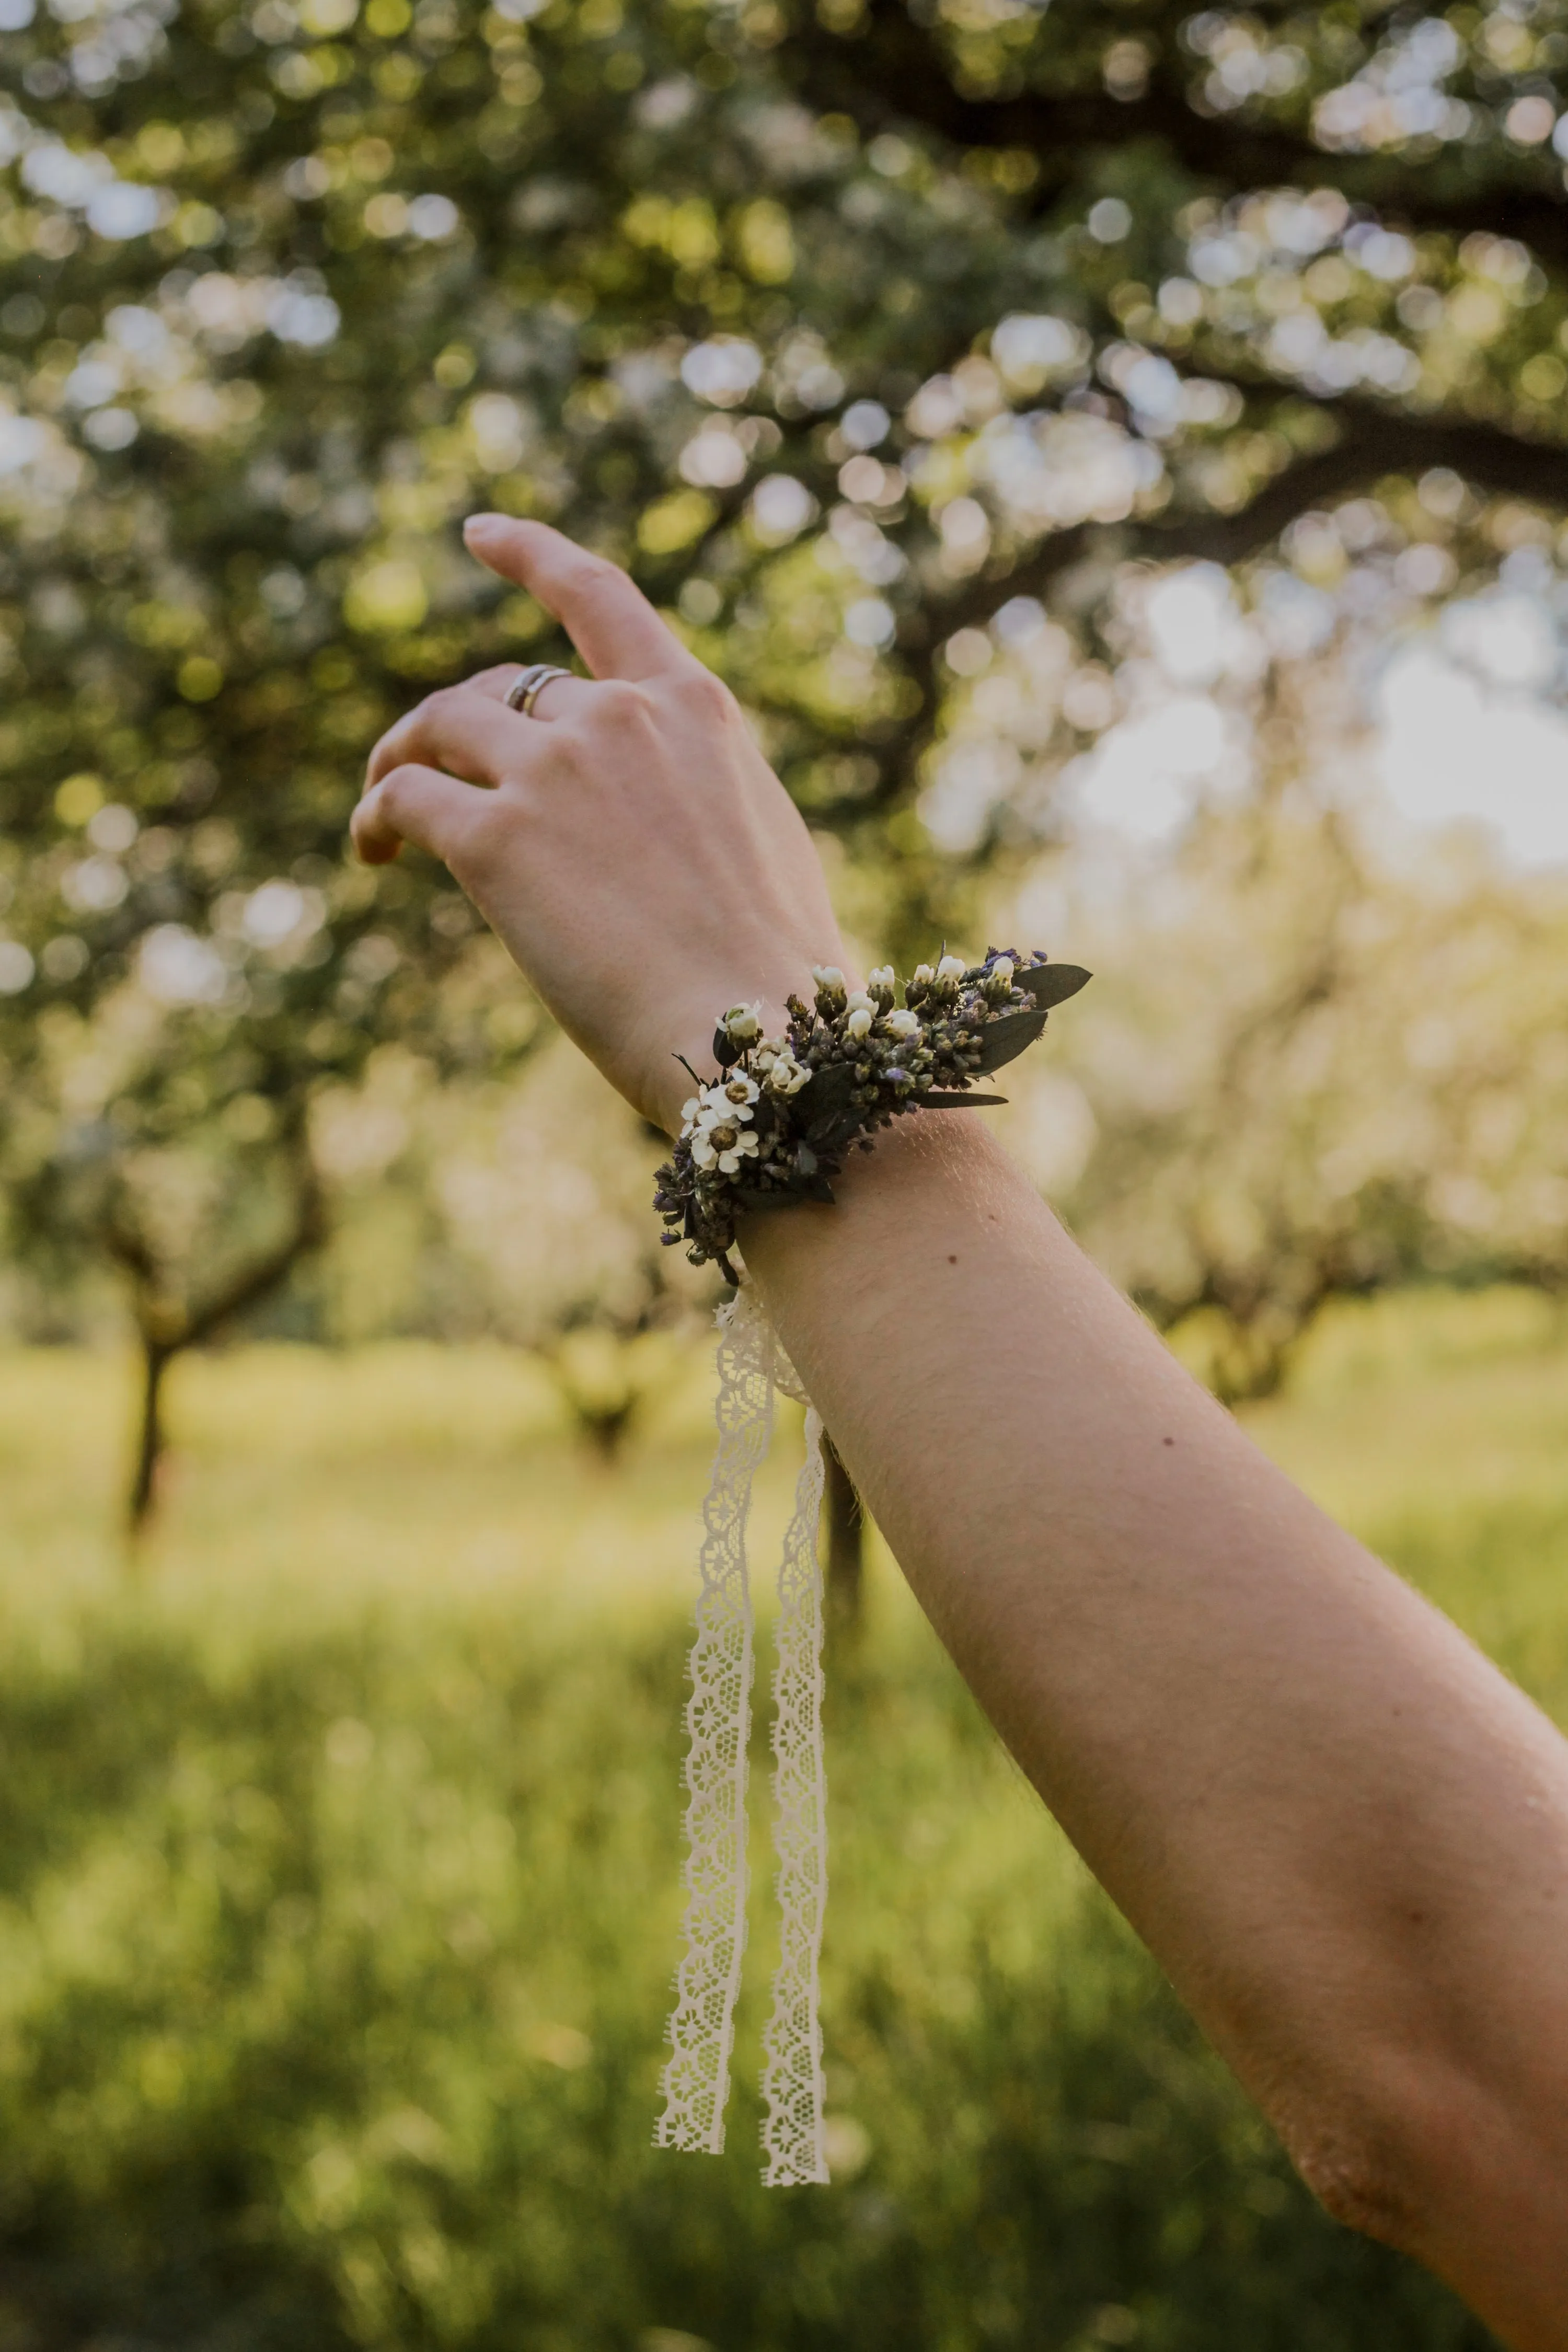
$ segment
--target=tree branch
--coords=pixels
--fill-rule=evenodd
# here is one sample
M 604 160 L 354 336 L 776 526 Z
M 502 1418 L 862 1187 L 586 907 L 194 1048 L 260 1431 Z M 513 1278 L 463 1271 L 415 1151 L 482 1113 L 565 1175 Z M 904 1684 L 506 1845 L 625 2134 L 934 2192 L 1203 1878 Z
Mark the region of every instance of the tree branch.
M 1478 488 L 1560 507 L 1568 504 L 1568 447 L 1530 441 L 1481 422 L 1401 414 L 1367 400 L 1349 397 L 1321 404 L 1344 425 L 1340 439 L 1329 448 L 1300 457 L 1273 477 L 1239 510 L 1161 514 L 1130 525 L 1081 524 L 1051 536 L 1003 576 L 986 579 L 931 608 L 917 625 L 917 641 L 984 622 L 1011 596 L 1039 593 L 1065 572 L 1110 543 L 1129 558 L 1161 562 L 1205 560 L 1229 565 L 1258 553 L 1302 512 L 1371 487 L 1392 473 L 1412 478 L 1436 468 L 1448 468 Z
M 1412 162 L 1394 156 L 1333 153 L 1287 122 L 1199 113 L 1168 58 L 1158 59 L 1144 94 L 1125 102 L 1095 87 L 1061 94 L 1030 89 L 993 98 L 965 96 L 956 86 L 937 40 L 913 20 L 902 0 L 871 0 L 862 31 L 836 37 L 813 18 L 797 27 L 788 47 L 801 96 L 817 110 L 845 112 L 868 134 L 915 122 L 963 148 L 1026 150 L 1040 166 L 1031 208 L 1044 210 L 1080 174 L 1083 151 L 1157 142 L 1201 183 L 1232 192 L 1296 184 L 1332 186 L 1409 227 L 1463 235 L 1477 229 L 1517 237 L 1544 259 L 1568 264 L 1568 210 L 1555 175 L 1536 161 L 1497 153 L 1484 181 L 1468 156 Z
M 876 748 L 879 775 L 874 793 L 813 811 L 819 822 L 830 824 L 891 805 L 906 790 L 936 726 L 935 667 L 939 646 L 962 627 L 985 626 L 1004 604 L 1019 595 L 1043 596 L 1063 574 L 1098 555 L 1150 562 L 1209 561 L 1229 566 L 1261 552 L 1301 513 L 1371 488 L 1390 475 L 1410 477 L 1446 467 L 1480 489 L 1560 506 L 1568 505 L 1568 448 L 1536 443 L 1476 420 L 1410 416 L 1357 394 L 1321 404 L 1342 425 L 1341 437 L 1328 448 L 1300 457 L 1271 478 L 1237 512 L 1190 511 L 1159 515 L 1123 524 L 1081 523 L 1051 534 L 1004 571 L 985 574 L 905 616 L 897 644 L 922 691 L 921 709 Z M 1283 390 L 1268 378 L 1237 389 Z

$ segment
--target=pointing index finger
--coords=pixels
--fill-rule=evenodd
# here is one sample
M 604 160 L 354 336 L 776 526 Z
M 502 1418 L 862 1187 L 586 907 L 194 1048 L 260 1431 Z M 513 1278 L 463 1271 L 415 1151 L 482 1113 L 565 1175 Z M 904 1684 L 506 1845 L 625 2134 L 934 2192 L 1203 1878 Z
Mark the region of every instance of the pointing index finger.
M 472 552 L 496 572 L 527 589 L 565 628 L 595 677 L 641 681 L 685 667 L 690 657 L 640 591 L 620 567 L 584 549 L 547 525 L 486 513 L 468 519 L 464 540 Z

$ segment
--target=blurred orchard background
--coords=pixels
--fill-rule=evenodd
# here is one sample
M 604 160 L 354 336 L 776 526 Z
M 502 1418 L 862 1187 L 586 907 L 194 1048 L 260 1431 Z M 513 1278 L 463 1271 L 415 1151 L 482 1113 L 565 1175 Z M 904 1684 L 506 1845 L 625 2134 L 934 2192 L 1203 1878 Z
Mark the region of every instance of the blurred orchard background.
M 727 2158 L 699 2165 L 647 2148 L 676 1921 L 680 1650 L 705 1452 L 707 1280 L 659 1251 L 647 1192 L 659 1145 L 574 1057 L 442 871 L 349 864 L 343 835 L 368 744 L 410 699 L 497 659 L 570 658 L 548 615 L 465 558 L 457 527 L 477 507 L 543 517 L 619 560 L 736 692 L 819 840 L 849 934 L 868 959 L 1016 940 L 1094 966 L 1097 982 L 1010 1078 L 1006 1136 L 1086 1244 L 1262 1441 L 1567 1718 L 1568 721 L 1562 709 L 1568 593 L 1568 6 L 928 0 L 0 0 L 0 2345 L 770 2352 L 777 2347 L 1479 2347 L 1483 2336 L 1435 2286 L 1322 2219 L 993 1746 L 837 1476 L 832 1518 L 835 1897 L 825 1975 L 835 2187 L 765 2197 L 756 2183 L 748 2040 Z

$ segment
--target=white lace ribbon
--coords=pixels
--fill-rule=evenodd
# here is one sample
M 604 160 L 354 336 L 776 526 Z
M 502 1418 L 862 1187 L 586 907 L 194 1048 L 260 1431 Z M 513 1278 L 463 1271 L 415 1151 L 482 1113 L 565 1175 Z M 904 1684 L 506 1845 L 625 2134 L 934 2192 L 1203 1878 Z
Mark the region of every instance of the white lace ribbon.
M 754 1295 L 745 1287 L 719 1312 L 718 1449 L 707 1497 L 688 1707 L 685 1953 L 678 1970 L 656 2144 L 689 2151 L 721 2152 L 735 2011 L 746 1930 L 747 1861 L 746 1787 L 753 1627 L 745 1541 L 754 1476 L 771 1437 L 775 1387 L 796 1398 L 804 1393 Z M 781 1953 L 763 2042 L 763 2182 L 776 2187 L 826 2181 L 818 1969 L 826 1889 L 826 1781 L 822 1728 L 822 1589 L 816 1534 L 824 1481 L 821 1418 L 807 1405 L 806 1452 L 781 1559 L 773 1739 L 776 1881 L 781 1917 Z

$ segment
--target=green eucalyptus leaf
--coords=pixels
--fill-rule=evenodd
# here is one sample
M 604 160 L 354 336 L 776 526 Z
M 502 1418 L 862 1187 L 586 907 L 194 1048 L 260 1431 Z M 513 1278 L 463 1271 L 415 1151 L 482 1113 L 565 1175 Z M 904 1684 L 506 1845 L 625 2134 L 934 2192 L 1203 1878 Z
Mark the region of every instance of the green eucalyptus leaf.
M 982 1034 L 979 1071 L 988 1075 L 1017 1056 L 1042 1034 L 1047 1018 L 1045 1009 L 1020 1010 L 1003 1015 L 986 1024 Z
M 919 1108 L 939 1109 L 966 1108 L 992 1107 L 1005 1104 L 1008 1098 L 996 1096 L 948 1091 L 932 1091 L 916 1097 Z
M 839 1063 L 817 1070 L 795 1097 L 798 1115 L 814 1143 L 821 1139 L 849 1113 L 857 1083 L 853 1065 Z
M 1047 963 L 1015 971 L 1013 985 L 1029 993 L 1038 1010 L 1047 1010 L 1068 1000 L 1084 987 L 1092 976 L 1087 970 L 1069 964 Z

